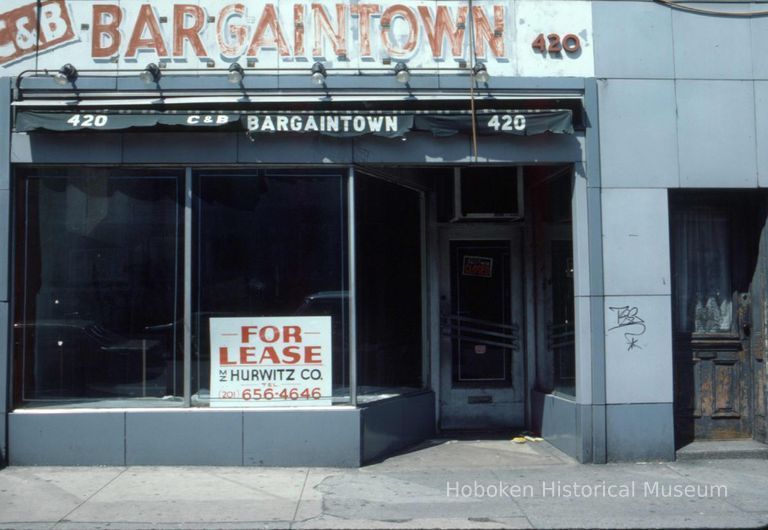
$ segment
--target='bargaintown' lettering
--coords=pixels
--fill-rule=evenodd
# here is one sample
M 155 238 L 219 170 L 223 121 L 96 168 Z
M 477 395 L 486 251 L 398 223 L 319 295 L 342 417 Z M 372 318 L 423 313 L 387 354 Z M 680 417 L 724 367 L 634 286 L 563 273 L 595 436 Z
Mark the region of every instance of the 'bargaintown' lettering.
M 292 132 L 301 133 L 314 132 L 345 133 L 352 132 L 365 134 L 383 132 L 396 134 L 399 130 L 399 116 L 324 115 L 315 116 L 311 115 L 295 115 L 291 116 L 283 115 L 266 115 L 262 116 L 250 115 L 247 121 L 248 130 L 252 132 Z

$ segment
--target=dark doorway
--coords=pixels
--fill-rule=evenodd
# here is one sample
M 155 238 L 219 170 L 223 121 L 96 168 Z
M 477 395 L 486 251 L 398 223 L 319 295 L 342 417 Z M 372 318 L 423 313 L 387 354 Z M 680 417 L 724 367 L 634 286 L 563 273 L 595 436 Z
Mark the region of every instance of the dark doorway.
M 765 196 L 753 192 L 700 192 L 670 193 L 670 205 L 673 308 L 676 446 L 681 447 L 695 440 L 721 440 L 765 436 L 764 417 L 765 407 L 762 356 L 765 333 L 764 309 L 766 301 L 765 280 L 765 244 L 759 245 L 765 218 Z

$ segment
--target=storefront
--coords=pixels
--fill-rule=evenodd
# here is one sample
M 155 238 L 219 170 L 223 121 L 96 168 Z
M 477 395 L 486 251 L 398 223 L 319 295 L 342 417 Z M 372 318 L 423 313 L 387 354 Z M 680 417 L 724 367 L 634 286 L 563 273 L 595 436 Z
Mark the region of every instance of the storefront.
M 676 441 L 726 434 L 759 437 L 764 404 L 762 365 L 741 369 L 759 357 L 730 305 L 731 295 L 763 299 L 755 275 L 764 202 L 758 190 L 730 199 L 671 188 L 758 188 L 759 170 L 768 167 L 759 116 L 768 114 L 768 81 L 708 81 L 705 62 L 684 75 L 670 66 L 685 62 L 662 44 L 680 33 L 683 50 L 692 21 L 766 27 L 761 15 L 723 18 L 646 2 L 533 1 L 327 2 L 184 2 L 14 0 L 0 16 L 0 146 L 0 212 L 0 325 L 1 446 L 8 464 L 147 464 L 360 466 L 441 432 L 533 430 L 581 462 L 674 458 Z M 718 114 L 717 98 L 734 88 L 751 90 L 735 114 L 752 122 L 751 166 L 718 180 L 698 159 L 722 156 L 719 132 L 690 147 L 700 107 Z M 617 53 L 617 18 L 637 20 L 634 44 Z M 706 420 L 689 412 L 688 397 L 716 404 Z M 707 398 L 706 388 L 728 389 L 736 397 L 749 392 L 747 413 L 721 392 Z M 732 249 L 733 263 L 710 261 L 723 248 Z M 728 119 L 726 133 L 744 136 L 743 123 Z M 711 364 L 712 385 L 702 383 L 703 359 Z

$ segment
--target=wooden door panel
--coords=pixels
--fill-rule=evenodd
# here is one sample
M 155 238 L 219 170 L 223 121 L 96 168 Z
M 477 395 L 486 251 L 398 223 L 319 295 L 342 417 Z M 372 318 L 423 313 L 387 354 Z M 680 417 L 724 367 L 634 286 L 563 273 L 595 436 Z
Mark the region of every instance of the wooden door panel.
M 711 399 L 708 399 L 712 392 L 712 384 L 711 371 L 702 368 L 701 360 L 694 360 L 692 365 L 693 369 L 693 383 L 692 387 L 694 394 L 693 400 L 692 415 L 695 419 L 704 416 L 709 416 L 712 414 Z
M 740 370 L 736 362 L 724 362 L 713 362 L 714 378 L 714 398 L 715 406 L 712 416 L 715 418 L 737 418 L 741 417 L 740 408 L 741 399 Z
M 753 363 L 753 374 L 755 381 L 753 386 L 755 409 L 753 428 L 753 434 L 755 439 L 766 442 L 766 397 L 765 393 L 766 379 L 765 364 L 762 359 Z
M 695 439 L 717 439 L 742 438 L 749 435 L 749 381 L 745 373 L 745 353 L 740 340 L 736 337 L 721 337 L 717 338 L 702 338 L 692 341 L 692 363 L 688 366 L 693 372 L 693 381 L 694 401 L 691 417 L 693 424 Z M 678 414 L 685 414 L 684 410 L 678 408 Z

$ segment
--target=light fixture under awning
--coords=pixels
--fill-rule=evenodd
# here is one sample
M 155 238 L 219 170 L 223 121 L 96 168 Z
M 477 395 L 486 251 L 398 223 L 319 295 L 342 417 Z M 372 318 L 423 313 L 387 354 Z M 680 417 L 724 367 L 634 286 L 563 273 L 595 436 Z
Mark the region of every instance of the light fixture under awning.
M 220 111 L 161 111 L 132 109 L 79 112 L 70 112 L 31 110 L 19 110 L 16 117 L 16 132 L 50 131 L 61 132 L 84 131 L 120 131 L 136 129 L 181 129 L 185 130 L 216 129 L 243 131 L 253 138 L 263 135 L 318 134 L 337 137 L 352 137 L 370 135 L 394 138 L 401 137 L 411 132 L 429 132 L 438 137 L 473 133 L 473 115 L 470 111 L 456 110 L 359 110 L 337 111 L 254 111 L 242 112 Z M 476 119 L 475 127 L 478 135 L 511 135 L 526 136 L 546 133 L 573 134 L 573 117 L 570 109 L 480 109 L 474 115 Z

